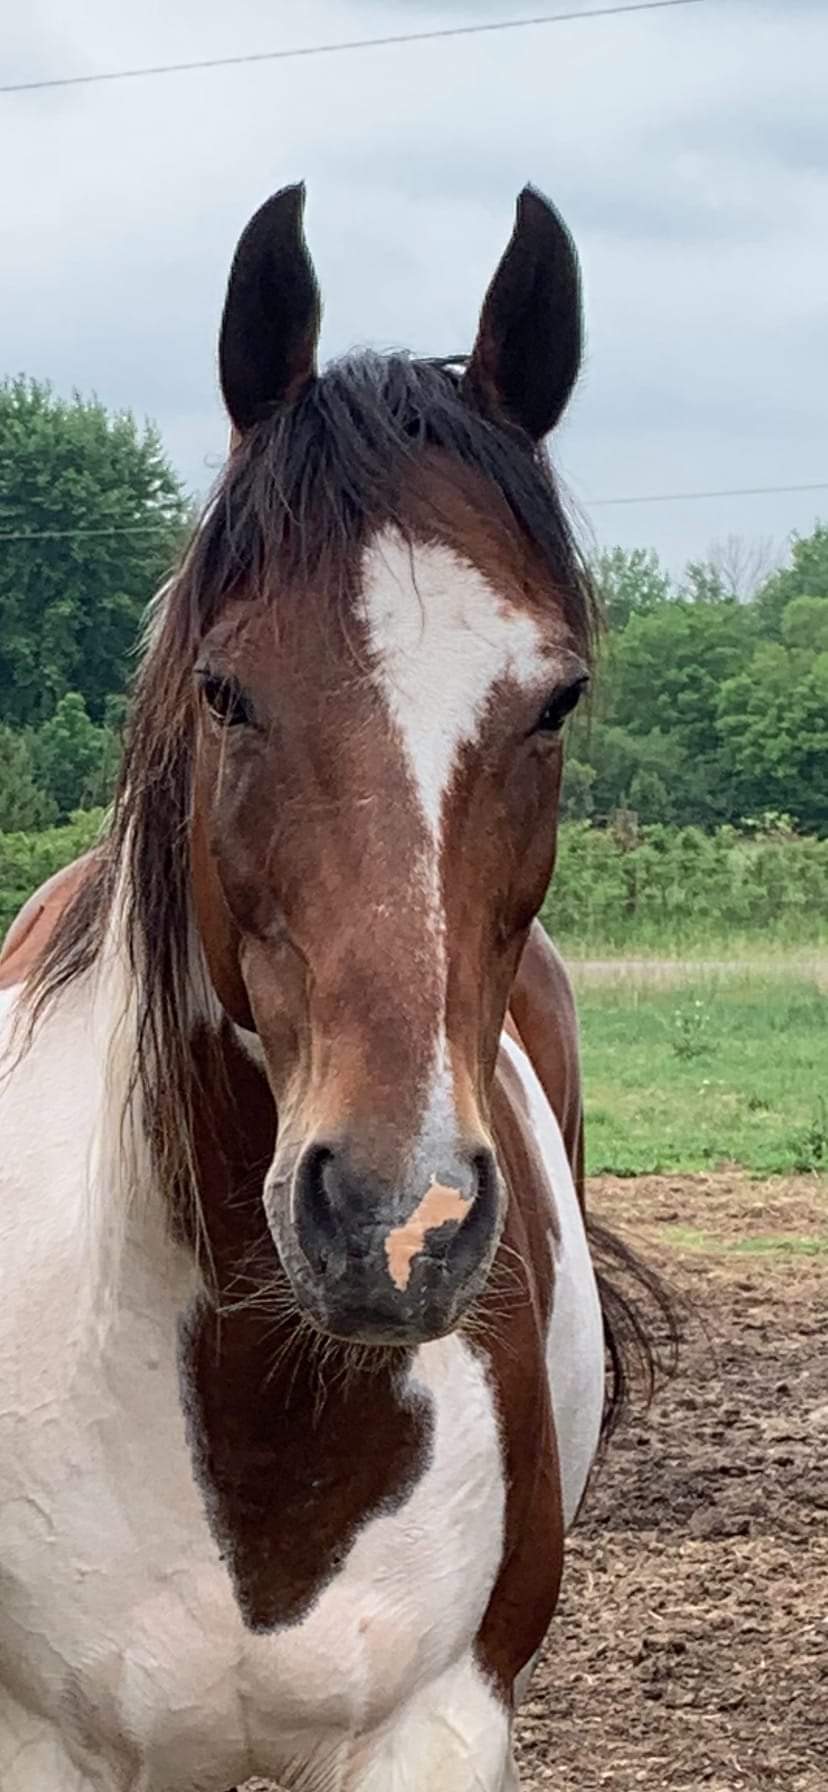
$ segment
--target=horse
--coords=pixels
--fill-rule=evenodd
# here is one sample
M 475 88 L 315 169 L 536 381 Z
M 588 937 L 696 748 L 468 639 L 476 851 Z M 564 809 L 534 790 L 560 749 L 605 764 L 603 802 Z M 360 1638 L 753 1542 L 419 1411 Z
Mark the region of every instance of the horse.
M 363 354 L 317 369 L 320 297 L 304 234 L 304 188 L 272 196 L 246 225 L 231 267 L 219 338 L 219 371 L 235 445 L 181 565 L 150 617 L 118 788 L 106 834 L 52 908 L 37 903 L 9 943 L 2 982 L 0 1243 L 0 1781 L 15 1792 L 224 1792 L 256 1773 L 303 1792 L 513 1792 L 513 1718 L 556 1608 L 566 1534 L 581 1504 L 606 1420 L 605 1346 L 624 1377 L 609 1291 L 596 1277 L 582 1204 L 577 1044 L 565 976 L 535 922 L 554 864 L 564 725 L 589 683 L 596 609 L 542 442 L 561 417 L 580 368 L 581 310 L 577 252 L 555 208 L 527 187 L 465 361 Z

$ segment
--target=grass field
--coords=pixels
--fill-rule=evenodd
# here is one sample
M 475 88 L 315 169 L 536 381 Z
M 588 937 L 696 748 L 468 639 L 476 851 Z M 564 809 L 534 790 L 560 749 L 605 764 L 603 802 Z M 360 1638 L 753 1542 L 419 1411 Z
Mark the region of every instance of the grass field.
M 686 979 L 672 988 L 579 979 L 577 972 L 587 1106 L 587 1156 L 589 1173 L 635 1174 L 703 1170 L 734 1163 L 758 1174 L 828 1170 L 828 993 L 815 982 L 766 976 Z

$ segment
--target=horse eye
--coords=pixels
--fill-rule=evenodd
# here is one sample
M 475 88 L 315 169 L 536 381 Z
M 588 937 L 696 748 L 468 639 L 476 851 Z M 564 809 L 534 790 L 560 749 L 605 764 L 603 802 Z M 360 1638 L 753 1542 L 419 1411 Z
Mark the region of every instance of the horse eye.
M 197 670 L 196 674 L 205 703 L 212 717 L 223 726 L 230 727 L 249 725 L 253 719 L 249 703 L 235 679 L 215 674 L 206 668 Z
M 542 711 L 533 732 L 548 735 L 553 735 L 559 732 L 566 718 L 576 707 L 589 682 L 588 676 L 584 675 L 577 679 L 568 687 L 551 698 Z

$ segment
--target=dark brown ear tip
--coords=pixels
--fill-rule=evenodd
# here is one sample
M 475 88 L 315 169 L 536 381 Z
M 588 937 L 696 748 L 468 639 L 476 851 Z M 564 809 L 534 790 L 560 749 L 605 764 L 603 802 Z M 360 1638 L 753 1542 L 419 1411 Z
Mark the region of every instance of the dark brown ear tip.
M 518 227 L 530 226 L 547 234 L 562 235 L 571 241 L 571 234 L 559 210 L 538 188 L 531 184 L 527 184 L 518 196 L 516 217 Z
M 274 229 L 277 225 L 284 231 L 286 225 L 295 229 L 297 235 L 302 236 L 306 194 L 305 182 L 299 182 L 282 188 L 264 200 L 251 217 L 241 240 L 249 236 L 259 239 L 262 234 Z
M 519 219 L 539 219 L 547 216 L 554 211 L 551 203 L 541 191 L 531 183 L 527 183 L 520 192 L 517 202 L 517 215 Z
M 286 210 L 291 211 L 300 223 L 303 217 L 306 203 L 306 182 L 302 180 L 296 183 L 291 184 L 280 190 L 274 197 L 276 201 L 282 201 Z
M 548 208 L 549 202 L 538 188 L 533 183 L 529 182 L 524 185 L 518 196 L 517 205 L 518 212 L 528 211 L 530 212 L 534 209 Z

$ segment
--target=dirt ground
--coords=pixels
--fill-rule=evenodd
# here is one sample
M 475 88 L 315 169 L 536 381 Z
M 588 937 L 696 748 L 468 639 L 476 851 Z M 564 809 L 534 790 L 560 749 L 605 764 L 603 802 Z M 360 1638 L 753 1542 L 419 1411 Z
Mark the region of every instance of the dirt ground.
M 828 1772 L 828 1253 L 828 1187 L 812 1178 L 760 1183 L 726 1175 L 595 1181 L 592 1203 L 643 1242 L 691 1303 L 680 1372 L 644 1421 L 632 1422 L 617 1438 L 570 1544 L 564 1591 L 550 1643 L 520 1722 L 523 1786 L 560 1792 L 628 1792 L 645 1785 L 649 1792 L 752 1792 L 771 1787 L 791 1792 L 826 1792 Z
M 562 1602 L 518 1728 L 522 1792 L 631 1792 L 644 1786 L 650 1792 L 827 1792 L 828 1771 L 828 1183 L 811 1177 L 757 1183 L 738 1173 L 597 1181 L 591 1183 L 592 1206 L 661 1266 L 689 1305 L 680 1371 L 646 1417 L 635 1417 L 617 1436 L 569 1545 Z

